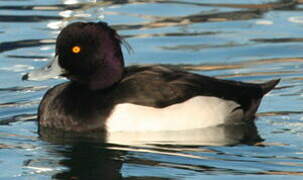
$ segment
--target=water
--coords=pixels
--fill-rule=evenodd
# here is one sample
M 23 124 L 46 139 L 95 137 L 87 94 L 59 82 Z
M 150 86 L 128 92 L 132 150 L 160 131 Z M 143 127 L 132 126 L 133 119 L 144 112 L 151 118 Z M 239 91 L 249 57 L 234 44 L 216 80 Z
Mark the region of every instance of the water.
M 302 29 L 303 25 L 302 0 L 240 0 L 236 1 L 226 0 L 199 1 L 181 0 L 172 1 L 166 0 L 147 1 L 133 0 L 109 1 L 61 0 L 44 1 L 40 0 L 0 0 L 0 146 L 0 179 L 8 180 L 13 179 L 23 180 L 34 179 L 136 179 L 160 180 L 177 179 L 291 179 L 302 179 L 303 171 L 303 131 L 302 92 L 303 43 Z M 97 19 L 109 22 L 128 42 L 135 52 L 128 54 L 125 48 L 124 53 L 127 64 L 174 64 L 195 72 L 220 78 L 254 82 L 259 82 L 282 77 L 279 87 L 266 96 L 258 112 L 257 128 L 247 132 L 251 135 L 257 133 L 265 142 L 252 145 L 238 143 L 236 138 L 245 132 L 222 129 L 210 129 L 200 134 L 196 132 L 182 132 L 174 139 L 158 139 L 148 144 L 123 141 L 124 135 L 117 136 L 116 141 L 121 143 L 103 143 L 83 142 L 76 144 L 59 143 L 50 139 L 40 139 L 37 134 L 36 111 L 42 96 L 48 88 L 65 80 L 60 79 L 41 82 L 22 82 L 21 77 L 25 72 L 43 66 L 54 54 L 54 39 L 65 24 L 76 21 Z M 209 141 L 195 141 L 194 137 L 210 137 Z M 236 137 L 231 137 L 233 131 L 237 133 Z

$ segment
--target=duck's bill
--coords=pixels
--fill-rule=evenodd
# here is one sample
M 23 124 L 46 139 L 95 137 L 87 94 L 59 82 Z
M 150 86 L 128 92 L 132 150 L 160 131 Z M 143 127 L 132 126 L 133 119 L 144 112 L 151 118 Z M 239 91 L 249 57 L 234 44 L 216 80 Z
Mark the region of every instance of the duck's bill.
M 26 74 L 22 77 L 22 80 L 29 80 L 36 81 L 40 81 L 52 78 L 57 78 L 63 74 L 64 74 L 64 70 L 59 66 L 58 60 L 58 56 L 55 56 L 53 60 L 48 64 L 44 67 L 40 69 L 37 69 Z

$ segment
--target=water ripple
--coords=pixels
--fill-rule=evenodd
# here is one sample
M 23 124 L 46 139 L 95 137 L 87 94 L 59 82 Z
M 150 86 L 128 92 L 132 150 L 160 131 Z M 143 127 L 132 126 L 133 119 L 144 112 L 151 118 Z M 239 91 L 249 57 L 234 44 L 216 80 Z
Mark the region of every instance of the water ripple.
M 0 137 L 1 171 L 0 178 L 7 179 L 123 179 L 149 179 L 153 180 L 184 179 L 209 179 L 211 174 L 213 179 L 255 179 L 259 178 L 274 179 L 282 177 L 298 179 L 303 175 L 302 167 L 303 101 L 302 69 L 303 65 L 301 16 L 303 0 L 258 0 L 251 2 L 241 0 L 236 2 L 220 0 L 216 1 L 164 0 L 127 0 L 91 2 L 87 0 L 46 2 L 41 0 L 33 1 L 16 1 L 0 0 L 0 8 L 3 12 L 0 16 L 0 59 Z M 94 139 L 95 135 L 87 134 L 88 137 L 74 138 L 74 134 L 50 131 L 43 136 L 37 133 L 37 107 L 44 92 L 50 87 L 63 81 L 53 80 L 42 82 L 23 82 L 20 75 L 27 69 L 40 67 L 54 52 L 55 39 L 60 29 L 68 23 L 78 21 L 97 21 L 104 18 L 126 39 L 137 53 L 131 54 L 125 53 L 126 64 L 165 64 L 201 74 L 222 78 L 252 82 L 263 82 L 270 79 L 283 78 L 278 87 L 265 96 L 257 115 L 257 120 L 255 126 L 238 128 L 226 127 L 218 127 L 188 132 L 179 132 L 128 134 L 122 133 L 106 135 L 99 133 L 100 138 Z
M 30 47 L 34 47 L 43 45 L 54 44 L 55 42 L 54 40 L 36 39 L 26 39 L 28 40 L 23 40 L 8 42 L 1 42 L 0 45 L 0 53 L 3 52 L 13 50 L 20 48 Z

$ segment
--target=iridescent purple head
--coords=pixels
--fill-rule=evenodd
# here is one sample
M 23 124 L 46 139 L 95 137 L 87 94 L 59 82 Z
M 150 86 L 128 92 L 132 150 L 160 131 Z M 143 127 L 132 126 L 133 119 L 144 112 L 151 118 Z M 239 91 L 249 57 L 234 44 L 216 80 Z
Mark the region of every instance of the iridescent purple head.
M 66 77 L 76 83 L 86 85 L 90 90 L 104 89 L 111 86 L 117 82 L 119 82 L 122 77 L 124 68 L 124 62 L 121 47 L 121 39 L 114 29 L 113 29 L 104 22 L 92 23 L 77 22 L 68 25 L 59 34 L 56 41 L 56 55 L 52 63 L 40 70 L 34 71 L 24 76 L 23 79 L 34 80 L 42 80 L 60 75 Z M 45 76 L 42 71 L 46 72 Z

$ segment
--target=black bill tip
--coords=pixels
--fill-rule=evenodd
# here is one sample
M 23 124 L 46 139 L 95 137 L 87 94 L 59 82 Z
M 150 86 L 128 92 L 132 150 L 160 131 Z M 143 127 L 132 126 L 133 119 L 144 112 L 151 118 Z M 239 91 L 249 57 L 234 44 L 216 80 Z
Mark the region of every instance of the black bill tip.
M 28 73 L 24 75 L 23 74 L 22 79 L 23 81 L 28 80 L 29 76 Z

